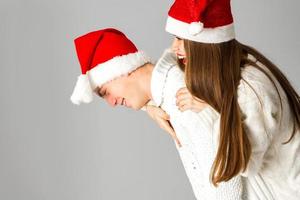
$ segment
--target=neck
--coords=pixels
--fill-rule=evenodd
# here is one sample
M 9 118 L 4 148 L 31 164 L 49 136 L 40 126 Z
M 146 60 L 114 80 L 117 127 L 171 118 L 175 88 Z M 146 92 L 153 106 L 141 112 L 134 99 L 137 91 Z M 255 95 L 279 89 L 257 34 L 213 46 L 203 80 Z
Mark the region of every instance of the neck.
M 136 71 L 136 73 L 133 73 L 133 74 L 138 82 L 138 85 L 139 83 L 141 89 L 147 97 L 149 101 L 150 100 L 152 99 L 151 88 L 151 79 L 154 66 L 152 63 L 147 63 L 141 67 L 139 67 Z

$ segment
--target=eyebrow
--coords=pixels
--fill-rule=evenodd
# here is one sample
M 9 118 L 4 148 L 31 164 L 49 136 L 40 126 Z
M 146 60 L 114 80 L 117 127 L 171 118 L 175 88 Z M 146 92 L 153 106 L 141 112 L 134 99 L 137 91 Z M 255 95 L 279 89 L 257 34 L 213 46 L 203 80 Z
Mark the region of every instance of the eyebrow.
M 99 97 L 103 97 L 103 94 L 100 93 L 100 88 L 98 88 L 96 89 L 96 93 Z
M 101 94 L 98 90 L 98 95 L 103 98 L 104 94 Z

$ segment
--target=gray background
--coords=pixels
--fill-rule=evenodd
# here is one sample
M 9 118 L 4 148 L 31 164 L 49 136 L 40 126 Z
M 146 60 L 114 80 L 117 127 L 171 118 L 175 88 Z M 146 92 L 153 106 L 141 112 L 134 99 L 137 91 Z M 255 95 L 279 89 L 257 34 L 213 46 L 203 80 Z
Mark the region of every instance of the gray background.
M 108 105 L 99 99 L 88 105 L 76 106 L 68 101 L 80 71 L 73 43 L 74 38 L 86 32 L 110 26 L 119 28 L 131 38 L 139 48 L 148 52 L 155 60 L 169 44 L 172 38 L 164 30 L 166 12 L 173 1 L 151 0 L 111 0 L 107 1 L 93 0 L 50 0 L 0 0 L 0 92 L 0 200 L 113 200 L 117 199 L 140 200 L 183 200 L 194 199 L 192 191 L 173 142 L 169 136 L 164 132 L 142 111 L 137 112 L 124 108 L 111 109 Z M 256 47 L 279 66 L 289 78 L 296 88 L 300 89 L 300 82 L 298 81 L 300 56 L 299 1 L 263 0 L 241 1 L 233 0 L 237 37 L 240 41 Z

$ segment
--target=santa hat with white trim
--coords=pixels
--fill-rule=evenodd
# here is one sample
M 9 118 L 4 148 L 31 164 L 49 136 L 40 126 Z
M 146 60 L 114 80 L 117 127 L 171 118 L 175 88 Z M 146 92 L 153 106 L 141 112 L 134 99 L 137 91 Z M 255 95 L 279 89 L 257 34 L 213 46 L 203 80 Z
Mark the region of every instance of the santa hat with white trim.
M 74 40 L 78 57 L 81 67 L 82 74 L 78 76 L 75 87 L 70 99 L 73 103 L 78 105 L 81 103 L 90 103 L 93 99 L 93 93 L 97 87 L 101 87 L 105 83 L 118 77 L 129 73 L 141 66 L 150 61 L 150 58 L 143 52 L 138 50 L 134 44 L 121 32 L 112 28 L 100 30 L 88 33 L 79 37 Z
M 207 43 L 217 43 L 226 42 L 235 38 L 235 33 L 233 23 L 233 17 L 231 11 L 230 0 L 175 0 L 169 11 L 166 26 L 166 31 L 179 37 L 190 40 L 198 42 Z

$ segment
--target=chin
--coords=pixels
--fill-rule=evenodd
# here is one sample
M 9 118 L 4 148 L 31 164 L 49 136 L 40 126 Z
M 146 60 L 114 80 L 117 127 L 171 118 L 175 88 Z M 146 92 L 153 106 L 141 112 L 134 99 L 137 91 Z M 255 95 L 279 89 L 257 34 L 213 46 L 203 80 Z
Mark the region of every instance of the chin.
M 139 102 L 137 103 L 132 103 L 130 107 L 131 109 L 136 110 L 140 110 L 144 105 L 145 107 L 146 103 Z
M 147 102 L 146 103 L 144 99 L 133 99 L 127 98 L 127 101 L 126 101 L 128 105 L 128 108 L 135 110 L 140 110 Z
M 143 106 L 144 105 L 139 106 L 141 105 L 132 105 L 130 108 L 134 110 L 140 110 Z

